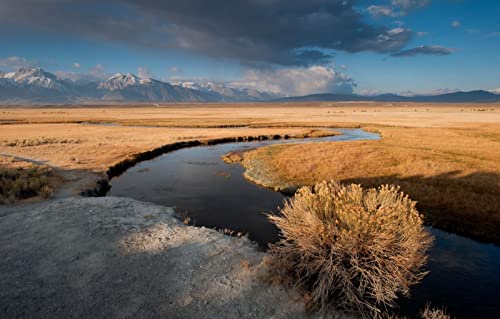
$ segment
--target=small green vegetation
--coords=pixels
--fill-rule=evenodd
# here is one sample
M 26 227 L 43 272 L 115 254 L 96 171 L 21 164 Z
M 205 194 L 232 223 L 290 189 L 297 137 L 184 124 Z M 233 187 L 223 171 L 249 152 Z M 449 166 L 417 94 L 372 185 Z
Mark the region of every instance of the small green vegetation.
M 311 187 L 302 187 L 293 198 L 286 201 L 278 216 L 270 214 L 269 219 L 281 230 L 282 240 L 275 245 L 271 245 L 269 252 L 270 278 L 275 282 L 298 288 L 306 296 L 311 310 L 327 311 L 334 309 L 357 314 L 367 318 L 377 318 L 382 316 L 388 308 L 392 306 L 399 295 L 408 295 L 411 285 L 418 283 L 427 273 L 421 270 L 427 260 L 426 253 L 432 242 L 432 238 L 423 226 L 422 220 L 413 202 L 396 187 L 387 185 L 369 189 L 353 184 L 345 186 L 335 182 L 323 182 Z
M 33 166 L 22 168 L 23 167 L 15 168 L 0 167 L 0 203 L 8 203 L 37 196 L 48 197 L 53 191 L 49 184 L 49 178 L 52 174 L 51 168 L 39 166 Z

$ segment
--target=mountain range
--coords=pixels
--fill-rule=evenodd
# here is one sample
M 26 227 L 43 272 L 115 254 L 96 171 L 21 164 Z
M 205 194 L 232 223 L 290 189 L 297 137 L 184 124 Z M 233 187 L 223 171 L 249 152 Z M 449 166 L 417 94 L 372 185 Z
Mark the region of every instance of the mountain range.
M 141 78 L 133 74 L 123 74 L 119 73 L 103 81 L 94 81 L 78 82 L 60 78 L 53 74 L 45 71 L 40 68 L 23 68 L 15 72 L 0 72 L 0 104 L 72 104 L 103 101 L 110 103 L 139 102 L 236 102 L 261 101 L 275 99 L 281 96 L 271 93 L 248 89 L 234 88 L 206 81 L 200 82 L 186 82 L 170 83 L 148 78 L 148 79 Z
M 40 68 L 23 68 L 15 72 L 0 72 L 0 104 L 6 105 L 27 104 L 79 104 L 104 102 L 108 103 L 149 102 L 161 103 L 176 102 L 257 102 L 261 101 L 284 102 L 341 101 L 411 102 L 500 102 L 500 94 L 480 90 L 467 92 L 459 92 L 436 95 L 403 96 L 394 94 L 384 94 L 372 96 L 367 96 L 352 94 L 317 94 L 294 97 L 284 97 L 272 92 L 265 92 L 249 88 L 243 88 L 206 81 L 182 81 L 170 83 L 148 78 L 141 78 L 133 74 L 123 74 L 119 73 L 103 81 L 73 81 L 61 78 Z

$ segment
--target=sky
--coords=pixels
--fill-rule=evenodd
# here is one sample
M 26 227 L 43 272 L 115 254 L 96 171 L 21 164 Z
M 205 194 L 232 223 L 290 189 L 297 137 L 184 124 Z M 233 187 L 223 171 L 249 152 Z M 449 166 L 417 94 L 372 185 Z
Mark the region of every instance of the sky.
M 369 94 L 390 93 L 409 94 L 435 94 L 459 90 L 500 89 L 500 0 L 385 0 L 363 1 L 335 0 L 184 0 L 180 1 L 136 0 L 0 0 L 0 71 L 10 71 L 23 67 L 38 66 L 61 77 L 73 80 L 100 80 L 116 73 L 132 73 L 167 81 L 188 80 L 211 80 L 233 85 L 277 92 L 286 95 L 301 95 L 326 92 Z

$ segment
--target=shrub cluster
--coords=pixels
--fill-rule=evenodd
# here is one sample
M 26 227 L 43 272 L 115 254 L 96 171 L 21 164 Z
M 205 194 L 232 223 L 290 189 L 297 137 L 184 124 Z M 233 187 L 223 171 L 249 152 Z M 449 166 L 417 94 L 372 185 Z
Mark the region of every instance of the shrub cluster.
M 46 197 L 50 195 L 52 191 L 49 185 L 49 181 L 48 177 L 51 175 L 51 171 L 48 167 L 35 166 L 27 168 L 0 168 L 0 203 L 5 203 L 28 198 L 40 195 Z
M 296 287 L 308 298 L 311 309 L 325 311 L 333 308 L 371 318 L 380 316 L 389 307 L 393 306 L 398 295 L 408 295 L 410 286 L 420 281 L 427 273 L 421 270 L 427 261 L 426 253 L 432 242 L 432 238 L 423 226 L 421 217 L 415 207 L 416 203 L 412 201 L 395 186 L 384 185 L 376 189 L 364 189 L 359 185 L 350 185 L 344 186 L 332 181 L 320 183 L 312 187 L 302 187 L 294 197 L 286 201 L 279 215 L 269 215 L 270 220 L 281 230 L 282 240 L 269 248 L 270 278 L 276 282 Z
M 57 138 L 51 137 L 42 137 L 35 138 L 22 139 L 10 140 L 2 140 L 0 144 L 3 146 L 14 147 L 29 147 L 50 144 L 77 144 L 81 142 L 80 140 L 76 139 Z

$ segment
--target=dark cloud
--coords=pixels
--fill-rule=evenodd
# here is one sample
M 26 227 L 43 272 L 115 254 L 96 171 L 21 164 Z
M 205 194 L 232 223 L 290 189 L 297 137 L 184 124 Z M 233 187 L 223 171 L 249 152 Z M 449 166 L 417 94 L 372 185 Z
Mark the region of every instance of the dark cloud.
M 423 45 L 421 46 L 404 50 L 391 54 L 391 56 L 396 57 L 408 57 L 418 55 L 448 55 L 456 51 L 454 49 L 441 46 L 429 46 Z
M 1 0 L 0 24 L 11 28 L 15 25 L 27 28 L 34 27 L 84 36 L 93 39 L 118 42 L 140 47 L 165 48 L 178 48 L 213 57 L 237 59 L 245 63 L 271 63 L 285 65 L 305 65 L 326 63 L 331 57 L 323 49 L 351 52 L 369 51 L 389 53 L 398 51 L 407 43 L 412 34 L 410 30 L 398 28 L 392 29 L 379 25 L 368 24 L 354 8 L 358 1 L 348 0 L 210 0 L 155 1 L 151 0 L 112 0 L 108 1 L 84 0 Z M 312 50 L 299 50 L 312 47 L 317 48 Z M 402 3 L 397 5 L 409 7 Z

